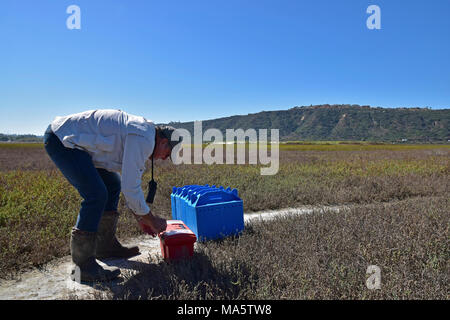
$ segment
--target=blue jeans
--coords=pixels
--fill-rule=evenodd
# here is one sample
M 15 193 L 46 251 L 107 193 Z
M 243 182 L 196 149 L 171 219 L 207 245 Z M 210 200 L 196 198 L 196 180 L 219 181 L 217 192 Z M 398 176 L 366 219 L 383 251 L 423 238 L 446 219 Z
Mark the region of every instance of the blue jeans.
M 84 231 L 96 232 L 102 215 L 104 211 L 116 211 L 121 190 L 121 181 L 120 176 L 116 173 L 99 168 L 95 168 L 91 156 L 85 151 L 77 149 L 66 148 L 55 134 L 51 131 L 50 125 L 44 135 L 44 141 L 45 149 L 52 160 L 65 177 L 77 190 L 83 199 L 76 224 L 77 228 Z

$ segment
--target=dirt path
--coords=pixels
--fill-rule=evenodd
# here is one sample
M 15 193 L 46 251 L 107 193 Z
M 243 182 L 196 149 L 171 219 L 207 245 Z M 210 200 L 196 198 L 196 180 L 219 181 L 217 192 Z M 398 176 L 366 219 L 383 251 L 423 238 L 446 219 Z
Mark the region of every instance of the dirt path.
M 89 285 L 80 284 L 71 280 L 69 276 L 72 265 L 70 255 L 48 263 L 44 267 L 23 273 L 18 280 L 0 280 L 0 300 L 25 299 L 43 299 L 50 300 L 55 299 L 82 298 L 102 291 Z M 106 261 L 107 264 L 119 267 L 123 273 L 131 275 L 138 272 L 140 266 L 149 262 L 149 256 L 154 255 L 160 255 L 160 245 L 159 238 L 153 238 L 147 235 L 138 237 L 129 240 L 123 244 L 134 244 L 139 246 L 141 254 L 128 260 L 110 260 Z M 243 219 L 246 221 L 262 219 L 271 219 L 275 217 L 286 215 L 294 215 L 310 213 L 314 211 L 338 211 L 345 206 L 303 206 L 298 208 L 268 211 L 245 214 Z M 112 289 L 120 284 L 120 282 L 112 282 L 107 285 Z M 99 261 L 100 265 L 105 263 Z

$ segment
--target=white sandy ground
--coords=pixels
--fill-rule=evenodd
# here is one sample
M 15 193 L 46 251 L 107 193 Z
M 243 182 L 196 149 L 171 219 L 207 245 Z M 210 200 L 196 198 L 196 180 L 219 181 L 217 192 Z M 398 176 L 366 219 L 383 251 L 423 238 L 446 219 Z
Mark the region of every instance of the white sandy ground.
M 71 280 L 69 275 L 72 267 L 71 257 L 67 256 L 52 261 L 41 268 L 22 273 L 17 279 L 11 280 L 0 280 L 0 300 L 26 299 L 27 300 L 46 300 L 76 298 L 84 298 L 100 290 L 88 285 L 80 284 Z M 139 246 L 141 255 L 125 260 L 122 259 L 105 261 L 107 265 L 115 266 L 120 268 L 123 274 L 132 275 L 138 272 L 140 266 L 145 263 L 149 263 L 150 256 L 161 255 L 160 244 L 158 237 L 153 238 L 147 234 L 136 238 L 131 239 L 123 244 L 133 244 Z M 314 211 L 330 211 L 337 212 L 345 207 L 343 206 L 303 206 L 297 208 L 267 211 L 245 214 L 244 217 L 245 222 L 261 219 L 267 220 L 276 217 L 286 215 L 295 215 L 312 213 Z M 119 285 L 121 282 L 113 282 L 108 285 L 112 288 Z M 105 265 L 105 263 L 98 261 L 101 265 Z

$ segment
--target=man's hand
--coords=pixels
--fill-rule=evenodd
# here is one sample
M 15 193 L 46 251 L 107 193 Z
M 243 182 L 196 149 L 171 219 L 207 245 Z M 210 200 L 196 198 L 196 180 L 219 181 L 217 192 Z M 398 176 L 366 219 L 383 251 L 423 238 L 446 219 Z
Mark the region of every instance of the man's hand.
M 150 212 L 149 214 L 145 215 L 138 215 L 134 214 L 134 215 L 140 226 L 142 231 L 146 232 L 154 237 L 155 236 L 159 233 L 165 230 L 167 226 L 166 220 L 157 216 L 155 216 Z

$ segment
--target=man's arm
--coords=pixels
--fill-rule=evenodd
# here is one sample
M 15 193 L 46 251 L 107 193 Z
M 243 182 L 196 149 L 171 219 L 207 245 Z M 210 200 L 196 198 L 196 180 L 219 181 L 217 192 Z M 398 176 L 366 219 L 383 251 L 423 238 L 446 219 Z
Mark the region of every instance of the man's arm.
M 141 187 L 142 179 L 142 175 L 145 169 L 145 163 L 153 151 L 153 147 L 145 137 L 129 134 L 126 138 L 122 163 L 122 191 L 125 197 L 128 207 L 137 215 L 145 215 L 149 213 L 150 209 L 145 201 L 144 194 Z
M 153 216 L 145 200 L 144 194 L 141 187 L 142 179 L 142 175 L 145 170 L 145 163 L 153 151 L 154 147 L 146 138 L 138 135 L 133 135 L 129 134 L 126 139 L 122 165 L 122 191 L 129 207 L 133 212 L 142 230 L 154 236 L 159 232 L 165 230 L 167 225 L 165 220 L 156 216 Z

